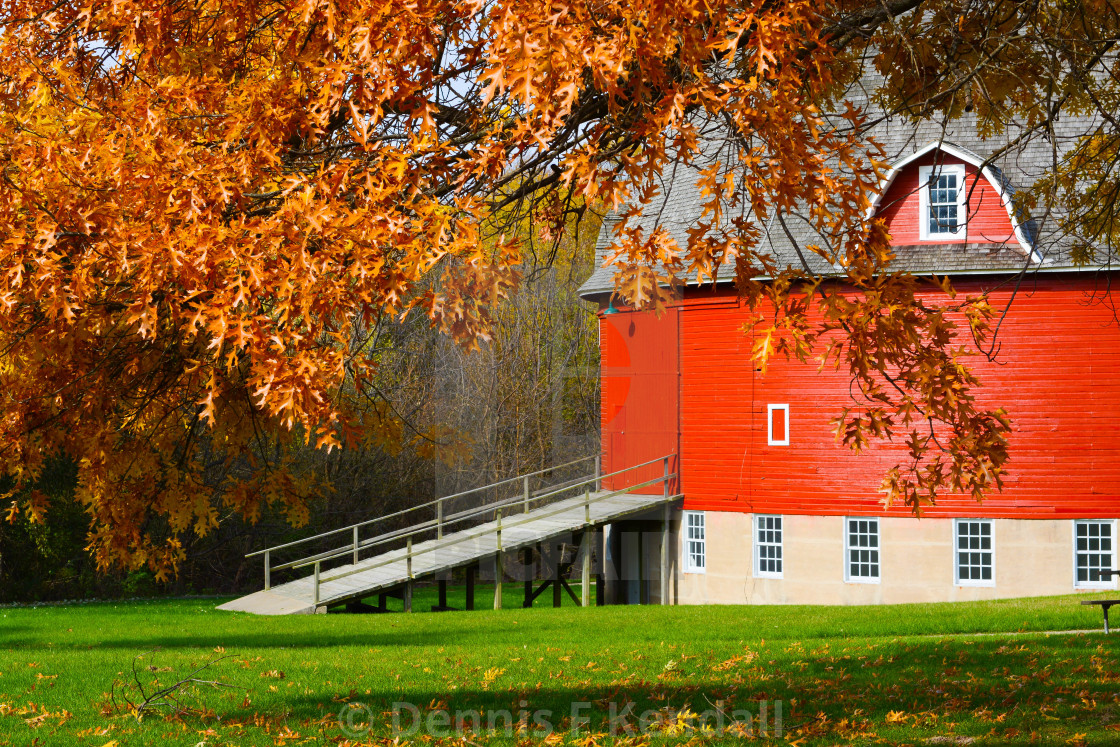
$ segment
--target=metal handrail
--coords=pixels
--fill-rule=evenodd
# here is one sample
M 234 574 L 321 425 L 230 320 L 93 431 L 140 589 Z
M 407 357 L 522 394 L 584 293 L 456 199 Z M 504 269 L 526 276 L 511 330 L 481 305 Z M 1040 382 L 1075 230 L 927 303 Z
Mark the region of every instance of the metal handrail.
M 543 500 L 576 488 L 588 486 L 593 483 L 597 486 L 602 480 L 664 461 L 667 457 L 662 457 L 608 474 L 593 476 L 584 479 L 571 481 L 560 487 L 553 487 L 530 497 L 527 502 L 522 496 L 512 497 L 480 507 L 469 509 L 446 518 L 442 522 L 444 526 L 473 518 L 510 505 L 521 504 L 527 506 L 529 502 Z M 422 524 L 388 533 L 360 543 L 359 548 L 362 549 L 406 536 L 414 536 L 432 528 L 437 520 L 430 520 Z M 307 567 L 316 562 L 321 562 L 343 557 L 354 552 L 353 545 L 293 561 L 281 566 L 276 566 L 272 570 Z M 630 490 L 663 481 L 665 477 L 660 477 L 650 482 L 630 487 Z
M 422 530 L 430 529 L 436 526 L 437 520 L 432 519 L 425 522 L 396 530 L 364 540 L 360 541 L 358 545 L 359 550 L 388 542 Z M 353 544 L 344 548 L 328 550 L 271 567 L 273 571 L 305 566 L 316 560 L 327 560 L 342 556 L 353 551 Z
M 527 501 L 523 495 L 511 497 L 471 509 L 467 509 L 441 518 L 431 519 L 422 523 L 395 530 L 333 550 L 328 550 L 271 567 L 270 571 L 276 571 L 309 566 L 317 560 L 324 561 L 340 557 L 378 545 L 435 528 L 441 528 L 508 506 L 542 500 L 584 485 L 591 481 L 600 482 L 605 476 L 573 479 L 532 493 Z
M 446 501 L 451 500 L 475 493 L 520 481 L 539 475 L 550 472 L 587 461 L 598 460 L 599 456 L 590 456 L 531 472 L 501 481 L 447 496 L 443 496 L 432 501 L 351 525 L 344 527 L 246 554 L 246 558 L 257 556 L 349 531 L 392 518 L 398 517 L 414 511 L 439 505 Z
M 664 463 L 664 473 L 662 477 L 608 494 L 617 495 L 660 482 L 664 482 L 664 490 L 667 497 L 671 479 L 676 479 L 678 473 L 669 474 L 669 462 L 676 454 L 672 454 L 605 474 L 601 473 L 600 456 L 589 457 L 502 481 L 492 485 L 441 498 L 423 505 L 304 540 L 318 539 L 351 530 L 352 542 L 347 547 L 326 551 L 278 566 L 275 570 L 314 566 L 315 596 L 318 605 L 321 564 L 351 553 L 353 564 L 358 564 L 362 550 L 405 537 L 408 561 L 411 567 L 413 537 L 435 528 L 437 539 L 442 539 L 445 526 L 468 520 L 493 511 L 500 521 L 501 509 L 520 502 L 528 514 L 530 502 L 544 500 L 576 488 L 584 488 L 587 495 L 587 509 L 589 513 L 591 485 L 597 492 L 601 490 L 603 480 L 662 462 Z M 522 494 L 456 513 L 448 517 L 443 517 L 443 501 L 502 485 L 509 484 L 523 480 L 524 488 Z M 406 528 L 397 530 L 363 541 L 359 540 L 359 528 L 393 516 L 433 505 L 437 508 L 437 518 Z M 587 478 L 566 481 L 533 494 L 529 487 L 529 477 L 587 461 L 593 459 L 595 463 L 595 474 Z M 271 551 L 300 544 L 294 542 L 253 553 L 264 555 L 264 588 L 267 592 L 271 587 Z M 462 538 L 452 543 L 457 544 Z
M 472 517 L 477 513 L 483 513 L 523 501 L 521 496 L 510 498 L 475 509 L 468 510 L 439 519 L 431 519 L 424 522 L 388 532 L 359 542 L 357 548 L 361 550 L 435 528 L 439 526 L 446 526 Z M 305 567 L 317 560 L 329 560 L 352 553 L 355 546 L 351 544 L 342 548 L 324 551 L 320 553 L 295 560 L 276 566 L 272 566 L 272 570 Z
M 405 558 L 410 568 L 408 576 L 412 578 L 411 567 L 412 560 L 418 555 L 438 550 L 447 546 L 508 530 L 512 526 L 517 526 L 526 523 L 525 519 L 513 524 L 502 524 L 500 513 L 495 526 L 482 531 L 464 536 L 443 544 L 418 550 L 413 550 L 410 536 Z M 319 602 L 319 586 L 324 583 L 341 579 L 400 561 L 400 556 L 325 578 L 320 577 L 320 569 L 321 561 L 315 561 L 304 565 L 314 565 L 315 593 L 315 603 Z M 640 488 L 663 482 L 666 484 L 665 495 L 668 499 L 668 482 L 676 478 L 678 473 L 670 473 L 666 471 L 665 475 L 619 490 L 613 491 L 591 499 L 590 492 L 586 492 L 585 506 L 589 507 L 591 503 L 624 494 Z M 533 521 L 569 511 L 571 507 L 566 507 L 553 512 L 533 517 Z M 622 472 L 648 465 L 660 461 L 668 461 L 669 457 L 664 457 L 657 460 L 623 470 Z

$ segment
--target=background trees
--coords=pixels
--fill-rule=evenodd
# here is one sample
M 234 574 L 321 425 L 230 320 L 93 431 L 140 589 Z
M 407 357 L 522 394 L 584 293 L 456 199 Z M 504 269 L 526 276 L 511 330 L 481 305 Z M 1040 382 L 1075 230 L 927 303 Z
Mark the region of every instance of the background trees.
M 870 67 L 885 75 L 873 94 L 889 116 L 954 117 L 969 110 L 993 133 L 1022 120 L 1022 137 L 1045 137 L 1065 112 L 1096 112 L 1098 122 L 1072 152 L 1057 153 L 1049 186 L 1021 198 L 1025 209 L 1072 197 L 1063 225 L 1085 237 L 1085 258 L 1112 244 L 1116 12 L 1110 3 L 902 0 L 891 2 L 468 2 L 383 0 L 202 3 L 13 0 L 0 8 L 0 386 L 6 398 L 0 423 L 0 468 L 14 480 L 9 515 L 41 522 L 51 500 L 36 484 L 49 460 L 67 455 L 77 465 L 75 497 L 94 519 L 89 545 L 100 565 L 146 566 L 160 575 L 181 561 L 185 537 L 207 535 L 231 512 L 253 519 L 276 510 L 298 524 L 349 455 L 330 461 L 333 450 L 371 443 L 386 451 L 445 444 L 446 424 L 410 420 L 383 390 L 394 357 L 389 326 L 419 318 L 470 349 L 493 339 L 513 290 L 534 267 L 529 238 L 553 259 L 574 219 L 596 204 L 633 216 L 674 178 L 692 178 L 704 196 L 703 212 L 684 247 L 660 230 L 623 222 L 615 237 L 622 299 L 658 306 L 682 271 L 708 278 L 719 264 L 734 261 L 750 301 L 767 296 L 779 310 L 775 351 L 807 356 L 819 334 L 841 333 L 830 352 L 878 404 L 876 419 L 842 418 L 839 428 L 872 437 L 924 417 L 957 437 L 917 448 L 916 468 L 888 479 L 890 493 L 913 503 L 946 488 L 981 494 L 999 484 L 1005 418 L 944 391 L 967 392 L 976 382 L 957 364 L 957 329 L 913 300 L 912 279 L 882 274 L 890 255 L 883 229 L 866 215 L 881 170 L 875 145 L 861 137 L 867 115 L 844 106 L 846 89 Z M 843 267 L 866 301 L 842 304 L 804 268 L 777 268 L 760 240 L 759 220 L 800 207 L 821 241 L 802 247 Z M 508 327 L 491 360 L 533 361 L 533 338 Z M 829 328 L 803 335 L 805 282 L 831 310 Z M 970 333 L 984 335 L 989 311 L 980 300 L 968 302 Z M 494 435 L 528 449 L 532 428 Z M 760 272 L 784 275 L 772 286 L 748 282 Z M 304 460 L 304 444 L 326 452 L 319 465 Z M 716 139 L 723 157 L 701 158 Z M 431 384 L 400 381 L 401 393 Z
M 522 269 L 526 278 L 497 311 L 493 339 L 468 352 L 419 315 L 383 321 L 368 343 L 379 364 L 365 391 L 347 388 L 339 394 L 367 424 L 361 440 L 330 452 L 265 434 L 235 461 L 209 452 L 216 448 L 205 431 L 199 441 L 200 460 L 205 466 L 198 477 L 217 513 L 217 525 L 202 535 L 182 534 L 182 559 L 173 577 L 159 578 L 145 563 L 100 569 L 85 550 L 91 518 L 73 498 L 78 484 L 78 464 L 66 454 L 47 462 L 32 485 L 14 494 L 15 501 L 26 501 L 35 489 L 50 499 L 43 521 L 0 522 L 0 602 L 161 593 L 219 593 L 248 590 L 260 584 L 260 564 L 245 562 L 244 553 L 388 513 L 444 495 L 586 456 L 597 450 L 599 418 L 597 324 L 593 311 L 575 297 L 575 289 L 592 270 L 594 231 L 568 234 L 579 245 L 567 247 L 562 262 L 528 257 Z M 283 510 L 264 506 L 257 517 L 244 517 L 222 503 L 223 492 L 232 484 L 253 479 L 258 465 L 282 458 L 290 475 L 314 475 L 320 493 L 307 499 L 307 524 L 293 529 Z M 167 538 L 167 529 L 149 527 L 154 537 Z

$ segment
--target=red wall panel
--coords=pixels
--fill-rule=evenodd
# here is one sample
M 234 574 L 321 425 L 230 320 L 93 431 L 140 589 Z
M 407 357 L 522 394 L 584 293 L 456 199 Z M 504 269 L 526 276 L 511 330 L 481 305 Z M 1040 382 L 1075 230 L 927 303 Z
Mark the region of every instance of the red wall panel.
M 677 453 L 679 432 L 679 308 L 674 307 L 659 317 L 651 312 L 623 312 L 600 316 L 600 340 L 602 367 L 602 440 L 604 472 L 609 473 Z M 663 476 L 664 465 L 656 464 L 604 481 L 607 489 L 616 489 Z M 643 493 L 660 493 L 664 486 L 656 485 L 635 491 Z M 669 470 L 676 470 L 675 459 Z
M 919 167 L 928 165 L 964 163 L 959 159 L 940 152 L 932 152 L 905 167 L 895 178 L 881 200 L 878 214 L 887 224 L 894 244 L 907 245 L 921 243 L 919 227 L 920 214 L 919 193 Z M 1008 214 L 995 187 L 984 176 L 979 176 L 976 166 L 965 163 L 966 186 L 969 197 L 967 235 L 965 239 L 939 239 L 931 243 L 1015 243 L 1014 231 Z
M 765 375 L 755 370 L 750 337 L 741 331 L 748 316 L 731 290 L 713 296 L 710 291 L 686 297 L 680 313 L 680 446 L 682 482 L 687 508 L 789 513 L 876 515 L 907 513 L 906 507 L 883 509 L 879 485 L 888 468 L 904 459 L 904 450 L 897 444 L 877 444 L 858 456 L 835 442 L 831 422 L 850 401 L 847 375 L 794 361 L 772 360 Z M 943 496 L 937 506 L 924 508 L 925 515 L 1030 518 L 1114 517 L 1120 515 L 1120 366 L 1120 329 L 1108 304 L 1089 300 L 1108 278 L 1069 274 L 1038 276 L 1021 288 L 1000 331 L 1001 352 L 996 363 L 973 359 L 984 386 L 978 395 L 982 402 L 1005 407 L 1012 417 L 1011 460 L 1003 491 L 978 504 L 966 496 Z M 767 404 L 789 404 L 789 446 L 767 445 Z M 1000 280 L 958 279 L 956 285 L 963 293 L 990 290 L 994 305 L 1010 302 L 1010 292 Z M 609 442 L 604 429 L 604 446 L 608 451 L 628 442 L 626 433 L 616 430 L 621 443 Z

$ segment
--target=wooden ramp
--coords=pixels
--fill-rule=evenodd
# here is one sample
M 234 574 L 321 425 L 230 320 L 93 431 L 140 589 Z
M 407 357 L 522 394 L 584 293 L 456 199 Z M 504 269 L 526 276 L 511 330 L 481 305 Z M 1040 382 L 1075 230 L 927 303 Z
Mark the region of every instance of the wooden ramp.
M 586 591 L 592 530 L 633 515 L 661 507 L 666 507 L 680 497 L 671 489 L 677 476 L 669 471 L 670 458 L 663 458 L 608 475 L 597 474 L 531 493 L 526 475 L 496 484 L 524 485 L 524 490 L 517 495 L 444 517 L 444 501 L 464 495 L 450 496 L 402 513 L 434 507 L 437 518 L 366 540 L 359 539 L 359 529 L 372 521 L 308 539 L 318 539 L 334 534 L 347 534 L 350 541 L 342 547 L 277 566 L 269 566 L 272 553 L 301 543 L 291 543 L 255 553 L 265 557 L 265 589 L 221 605 L 219 609 L 269 615 L 322 613 L 329 607 L 404 588 L 410 606 L 412 582 L 445 574 L 456 568 L 474 568 L 499 556 L 535 546 L 553 538 L 580 533 Z M 665 464 L 661 476 L 616 490 L 602 490 L 604 483 L 615 485 L 627 474 L 659 464 Z M 273 586 L 270 582 L 271 572 L 283 569 L 310 571 L 307 576 Z M 363 558 L 373 546 L 401 543 L 405 545 Z M 663 488 L 655 494 L 638 493 L 656 486 Z

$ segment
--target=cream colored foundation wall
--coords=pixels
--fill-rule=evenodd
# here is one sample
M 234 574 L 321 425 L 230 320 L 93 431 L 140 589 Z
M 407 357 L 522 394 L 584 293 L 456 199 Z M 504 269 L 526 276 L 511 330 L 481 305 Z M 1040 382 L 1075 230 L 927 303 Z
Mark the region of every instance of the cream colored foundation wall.
M 844 581 L 844 517 L 783 515 L 783 579 L 755 578 L 753 568 L 753 514 L 707 511 L 706 516 L 706 572 L 682 573 L 679 512 L 674 523 L 673 598 L 677 604 L 825 604 L 844 605 L 974 600 L 1064 594 L 1082 590 L 1074 588 L 1073 520 L 994 520 L 994 586 L 959 586 L 954 581 L 954 524 L 953 519 L 880 518 L 880 583 L 853 583 Z M 1116 589 L 1115 577 L 1107 588 Z M 1100 594 L 1100 588 L 1088 592 Z

